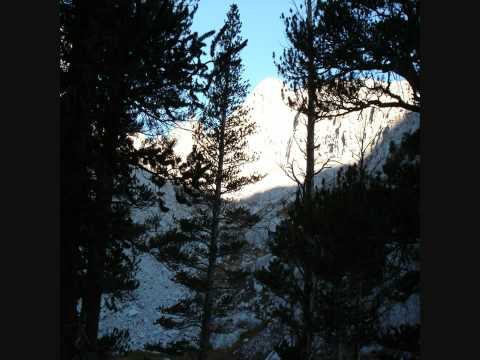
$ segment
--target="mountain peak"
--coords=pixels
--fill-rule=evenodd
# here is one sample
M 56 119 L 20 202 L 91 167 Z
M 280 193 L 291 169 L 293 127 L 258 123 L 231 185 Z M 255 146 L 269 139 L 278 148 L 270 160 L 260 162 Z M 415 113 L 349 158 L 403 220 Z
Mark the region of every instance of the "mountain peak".
M 255 87 L 252 93 L 258 95 L 262 94 L 263 95 L 267 94 L 268 93 L 273 93 L 280 92 L 281 88 L 285 85 L 283 83 L 280 79 L 273 77 L 267 77 L 259 82 Z

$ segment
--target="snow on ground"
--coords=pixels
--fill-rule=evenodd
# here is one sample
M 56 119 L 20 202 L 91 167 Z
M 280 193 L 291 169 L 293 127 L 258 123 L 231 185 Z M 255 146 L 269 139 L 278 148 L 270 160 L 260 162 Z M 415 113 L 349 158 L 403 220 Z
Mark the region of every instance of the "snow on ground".
M 172 274 L 150 254 L 143 254 L 140 259 L 139 270 L 136 277 L 139 281 L 139 286 L 133 293 L 133 299 L 123 304 L 118 312 L 113 312 L 108 310 L 104 307 L 101 314 L 100 329 L 99 330 L 101 335 L 111 332 L 113 328 L 128 329 L 130 333 L 131 341 L 131 347 L 134 349 L 141 349 L 145 344 L 150 343 L 167 342 L 179 335 L 174 331 L 167 332 L 158 325 L 152 324 L 159 316 L 158 307 L 172 305 L 184 292 L 179 286 L 170 280 Z
M 281 360 L 281 359 L 277 353 L 276 352 L 272 352 L 264 359 L 267 360 Z
M 269 323 L 263 328 L 253 337 L 244 339 L 244 341 L 234 353 L 242 359 L 256 359 L 260 358 L 271 359 L 279 359 L 278 355 L 272 350 L 281 340 L 283 336 L 283 333 L 280 328 L 272 323 Z

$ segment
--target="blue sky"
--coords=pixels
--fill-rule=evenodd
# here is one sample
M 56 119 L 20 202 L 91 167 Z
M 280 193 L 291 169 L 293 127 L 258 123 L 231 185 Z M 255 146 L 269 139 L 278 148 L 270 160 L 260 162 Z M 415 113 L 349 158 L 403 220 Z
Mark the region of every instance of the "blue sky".
M 278 77 L 277 71 L 273 63 L 272 54 L 273 50 L 278 55 L 287 44 L 284 31 L 284 26 L 280 16 L 282 12 L 288 13 L 288 9 L 292 6 L 292 0 L 200 0 L 194 19 L 192 29 L 200 33 L 204 33 L 210 30 L 218 30 L 224 23 L 229 6 L 234 2 L 238 5 L 240 13 L 240 18 L 242 22 L 242 35 L 244 39 L 248 39 L 248 45 L 241 53 L 242 59 L 245 66 L 245 76 L 250 82 L 251 90 L 262 80 L 267 77 Z

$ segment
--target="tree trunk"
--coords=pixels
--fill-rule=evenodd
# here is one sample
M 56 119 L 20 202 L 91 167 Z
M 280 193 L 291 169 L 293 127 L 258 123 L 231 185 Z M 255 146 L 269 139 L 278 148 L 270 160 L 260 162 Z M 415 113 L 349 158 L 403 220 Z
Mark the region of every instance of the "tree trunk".
M 199 360 L 203 360 L 206 359 L 206 353 L 209 348 L 210 338 L 210 326 L 211 322 L 213 293 L 212 289 L 213 277 L 215 269 L 217 253 L 217 242 L 218 232 L 214 230 L 212 236 L 209 250 L 209 254 L 207 276 L 207 287 L 203 307 L 203 315 L 201 327 L 200 342 L 200 347 L 198 357 Z M 218 220 L 217 222 L 217 229 L 218 227 Z M 215 213 L 215 206 L 214 211 Z
M 61 199 L 60 207 L 61 223 L 60 231 L 61 271 L 60 283 L 61 293 L 61 358 L 67 360 L 73 359 L 75 351 L 75 343 L 79 321 L 77 310 L 77 304 L 79 297 L 79 281 L 77 273 L 80 259 L 78 247 L 81 239 L 84 235 L 81 230 L 86 221 L 85 216 L 88 204 L 88 176 L 87 171 L 89 126 L 88 105 L 91 98 L 91 67 L 87 59 L 88 35 L 87 37 L 88 7 L 84 3 L 80 2 L 74 6 L 75 20 L 71 30 L 73 47 L 70 77 L 67 81 L 67 92 L 61 100 Z
M 114 169 L 116 161 L 116 150 L 118 145 L 119 131 L 119 124 L 122 114 L 121 80 L 122 58 L 119 44 L 115 44 L 115 39 L 112 48 L 118 51 L 117 63 L 113 66 L 112 73 L 111 99 L 109 105 L 104 114 L 103 121 L 104 133 L 102 139 L 102 144 L 96 169 L 97 179 L 97 194 L 96 215 L 94 227 L 94 233 L 89 242 L 86 305 L 87 318 L 86 323 L 86 332 L 92 352 L 98 352 L 97 343 L 101 304 L 101 300 L 106 258 L 106 251 L 108 242 L 112 241 L 112 203 L 114 191 Z
M 315 77 L 315 72 L 313 54 L 313 49 L 312 20 L 312 11 L 311 0 L 307 0 L 307 28 L 309 49 L 308 60 L 308 71 L 307 88 L 308 96 L 307 119 L 307 130 L 306 153 L 306 161 L 305 190 L 305 198 L 307 205 L 307 211 L 310 204 L 314 188 L 314 169 L 315 165 L 314 152 L 315 146 L 314 142 L 316 114 L 315 113 L 315 85 L 314 81 Z
M 78 172 L 74 165 L 77 164 L 73 151 L 74 143 L 62 138 L 62 157 L 61 162 L 62 166 L 61 179 L 61 226 L 60 230 L 61 272 L 60 280 L 61 298 L 61 331 L 62 335 L 61 348 L 62 359 L 71 359 L 74 351 L 73 345 L 75 340 L 76 328 L 78 323 L 77 318 L 76 306 L 78 289 L 77 267 L 78 257 L 78 240 L 80 229 L 80 215 L 77 207 L 83 199 L 80 198 L 79 189 L 74 184 L 73 178 Z M 63 119 L 63 124 L 69 120 L 63 117 Z
M 77 298 L 77 267 L 78 251 L 76 251 L 77 245 L 77 232 L 79 228 L 77 220 L 69 207 L 74 206 L 65 202 L 66 198 L 61 200 L 61 237 L 60 241 L 61 257 L 61 275 L 60 279 L 61 297 L 61 332 L 62 336 L 61 343 L 61 359 L 71 359 L 73 356 L 76 330 L 78 323 L 76 308 Z M 68 181 L 62 177 L 62 195 L 70 186 L 64 183 Z
M 356 356 L 355 346 L 351 344 L 349 344 L 341 339 L 339 342 L 338 356 L 338 360 L 357 360 L 359 356 Z
M 110 131 L 106 130 L 105 152 L 102 154 L 101 167 L 98 172 L 97 212 L 94 227 L 94 234 L 89 238 L 88 255 L 87 288 L 85 301 L 86 311 L 86 332 L 90 347 L 92 352 L 97 352 L 97 347 L 98 330 L 101 307 L 102 286 L 104 275 L 107 243 L 111 240 L 111 224 L 112 220 L 111 207 L 113 192 L 112 155 L 108 153 L 112 146 Z
M 314 152 L 315 146 L 314 142 L 315 124 L 316 119 L 314 99 L 315 95 L 313 54 L 312 45 L 312 13 L 311 0 L 307 0 L 307 24 L 308 42 L 310 46 L 309 50 L 307 87 L 308 95 L 307 122 L 306 162 L 306 172 L 304 184 L 304 201 L 307 216 L 305 252 L 304 283 L 304 298 L 302 306 L 303 320 L 303 331 L 300 341 L 300 349 L 303 359 L 309 359 L 312 354 L 312 346 L 313 336 L 312 332 L 313 276 L 311 265 L 310 253 L 312 228 L 313 221 L 311 205 L 314 187 L 314 169 L 315 163 Z
M 203 309 L 203 315 L 201 327 L 200 344 L 200 349 L 198 357 L 199 360 L 206 360 L 206 353 L 209 347 L 210 337 L 210 328 L 212 311 L 213 289 L 213 278 L 216 264 L 217 256 L 219 229 L 219 222 L 221 202 L 221 193 L 223 177 L 224 150 L 226 114 L 224 112 L 222 122 L 219 143 L 219 152 L 218 167 L 216 176 L 215 193 L 212 214 L 212 233 L 209 251 L 208 267 L 207 274 L 207 287 Z

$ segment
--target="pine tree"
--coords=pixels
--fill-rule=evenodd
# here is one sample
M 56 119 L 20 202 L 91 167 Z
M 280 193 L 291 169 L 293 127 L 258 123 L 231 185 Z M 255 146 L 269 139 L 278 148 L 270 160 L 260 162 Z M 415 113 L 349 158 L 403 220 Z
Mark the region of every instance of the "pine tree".
M 246 209 L 237 206 L 225 197 L 230 194 L 259 179 L 259 175 L 242 175 L 241 170 L 244 165 L 254 159 L 254 155 L 248 155 L 246 146 L 249 137 L 254 131 L 254 124 L 249 117 L 248 110 L 242 106 L 247 95 L 248 83 L 242 79 L 243 67 L 239 53 L 248 43 L 240 36 L 241 28 L 238 6 L 233 4 L 230 8 L 224 25 L 213 40 L 210 53 L 213 65 L 209 78 L 209 86 L 205 95 L 207 102 L 194 134 L 195 146 L 183 167 L 185 192 L 196 197 L 195 216 L 179 221 L 179 228 L 158 239 L 159 259 L 169 264 L 176 273 L 175 280 L 188 288 L 192 294 L 173 306 L 162 310 L 164 316 L 158 320 L 162 326 L 172 328 L 199 327 L 198 358 L 205 359 L 210 343 L 211 333 L 222 331 L 220 321 L 234 307 L 240 287 L 245 284 L 246 274 L 241 265 L 242 254 L 247 244 L 241 232 L 257 220 Z M 171 314 L 180 315 L 180 320 L 173 320 Z
M 386 194 L 384 198 L 383 206 L 386 210 L 388 230 L 385 234 L 385 256 L 386 262 L 385 266 L 384 283 L 381 289 L 382 303 L 386 311 L 397 304 L 406 302 L 411 296 L 417 296 L 421 299 L 420 270 L 420 199 L 419 195 L 420 185 L 420 129 L 410 134 L 405 134 L 399 144 L 391 143 L 389 156 L 384 164 L 382 177 L 377 178 L 376 181 Z M 384 346 L 388 351 L 397 355 L 402 352 L 408 352 L 415 358 L 419 358 L 419 335 L 421 328 L 421 324 L 404 324 L 397 327 L 387 326 L 387 332 L 382 324 L 384 317 L 380 317 L 378 326 L 379 332 L 377 341 Z
M 257 279 L 267 287 L 277 298 L 272 315 L 286 325 L 293 337 L 293 343 L 289 345 L 285 343 L 279 351 L 290 352 L 300 351 L 303 323 L 302 319 L 294 309 L 301 309 L 304 295 L 303 286 L 305 261 L 311 260 L 310 266 L 313 274 L 312 288 L 311 329 L 313 343 L 318 345 L 321 338 L 323 342 L 323 350 L 313 346 L 311 356 L 320 351 L 325 356 L 342 359 L 350 352 L 349 358 L 355 358 L 355 353 L 363 342 L 372 338 L 375 326 L 374 303 L 371 297 L 371 290 L 381 282 L 384 262 L 383 246 L 386 224 L 372 200 L 377 194 L 377 190 L 369 190 L 366 177 L 355 165 L 339 172 L 336 183 L 331 186 L 324 185 L 315 193 L 308 211 L 299 197 L 289 207 L 288 215 L 277 228 L 270 241 L 269 247 L 274 257 L 267 268 L 257 272 Z M 314 219 L 309 235 L 307 235 L 304 225 L 307 215 Z M 308 248 L 309 256 L 305 254 L 305 243 L 310 235 L 314 240 Z
M 365 79 L 351 76 L 365 60 L 368 51 L 349 42 L 356 34 L 355 26 L 365 42 L 377 41 L 366 45 L 372 47 L 384 40 L 378 57 L 385 56 L 393 64 L 401 55 L 389 53 L 390 40 L 401 41 L 407 48 L 415 45 L 416 8 L 409 2 L 404 4 L 408 25 L 393 2 L 370 2 L 306 1 L 287 17 L 283 16 L 290 47 L 285 50 L 277 65 L 279 72 L 291 89 L 285 96 L 289 105 L 305 116 L 307 131 L 304 152 L 307 164 L 303 180 L 295 173 L 293 163 L 289 169 L 289 175 L 299 184 L 300 192 L 286 219 L 274 234 L 270 246 L 274 259 L 269 270 L 259 272 L 257 276 L 276 296 L 283 297 L 283 304 L 273 313 L 293 332 L 294 346 L 304 359 L 312 356 L 315 333 L 331 340 L 334 354 L 342 358 L 346 356 L 354 357 L 359 344 L 371 335 L 375 316 L 366 313 L 365 307 L 373 311 L 373 304 L 363 304 L 374 284 L 378 284 L 386 256 L 384 243 L 390 219 L 364 211 L 375 204 L 391 207 L 385 201 L 386 191 L 381 182 L 374 182 L 366 172 L 364 153 L 360 157 L 361 163 L 339 174 L 339 181 L 331 191 L 315 194 L 314 176 L 329 166 L 330 158 L 316 171 L 315 122 L 373 105 L 384 106 L 398 106 L 415 111 L 419 102 L 419 88 L 414 87 L 413 103 L 407 103 L 391 94 L 390 87 L 374 89 L 394 98 L 394 103 L 367 102 L 360 94 Z M 321 322 L 334 315 L 330 330 L 314 328 L 316 319 Z M 352 323 L 342 319 L 363 318 L 369 325 L 352 330 Z M 366 14 L 376 10 L 386 11 L 393 6 L 389 16 L 381 17 L 385 22 Z M 386 27 L 388 22 L 401 30 L 400 40 Z M 415 59 L 416 53 L 414 48 L 411 53 L 414 68 L 418 70 L 419 62 Z M 335 58 L 333 49 L 338 48 L 345 52 L 343 57 Z M 331 11 L 340 8 L 352 11 L 348 14 Z M 281 348 L 287 353 L 292 344 L 284 343 Z M 330 202 L 330 209 L 321 211 L 325 202 Z M 374 67 L 364 69 L 370 74 L 379 69 Z M 344 224 L 343 219 L 352 219 L 353 223 Z M 397 67 L 386 72 L 399 72 Z M 330 306 L 317 306 L 320 301 Z M 279 279 L 289 279 L 286 283 Z M 392 78 L 388 77 L 387 86 Z M 289 290 L 288 285 L 296 290 Z
M 288 94 L 282 93 L 290 107 L 306 118 L 306 131 L 305 148 L 301 149 L 305 156 L 305 170 L 302 180 L 295 172 L 294 164 L 290 164 L 289 175 L 299 184 L 301 200 L 297 203 L 303 207 L 302 213 L 304 214 L 302 226 L 305 237 L 297 246 L 305 248 L 298 252 L 299 257 L 297 261 L 301 263 L 302 285 L 301 289 L 303 302 L 301 306 L 303 327 L 297 345 L 302 357 L 306 359 L 310 357 L 312 353 L 313 329 L 312 316 L 314 296 L 313 291 L 314 281 L 311 265 L 315 260 L 311 258 L 314 239 L 312 231 L 313 221 L 311 207 L 315 187 L 314 182 L 315 175 L 327 168 L 329 163 L 330 159 L 319 166 L 318 151 L 319 145 L 315 143 L 315 123 L 325 119 L 329 116 L 329 109 L 322 103 L 323 81 L 323 75 L 319 66 L 319 49 L 324 48 L 323 40 L 317 29 L 318 12 L 311 0 L 306 0 L 287 17 L 282 14 L 285 23 L 286 33 L 290 46 L 285 49 L 277 65 L 279 72 L 291 90 Z
M 411 295 L 419 293 L 419 202 L 419 160 L 418 156 L 419 144 L 419 130 L 410 135 L 406 135 L 398 146 L 392 143 L 389 154 L 384 164 L 382 173 L 369 173 L 357 166 L 350 167 L 338 174 L 336 187 L 321 190 L 325 211 L 317 217 L 329 226 L 330 241 L 325 242 L 330 268 L 316 270 L 322 278 L 327 279 L 335 291 L 330 295 L 334 301 L 333 313 L 344 321 L 334 323 L 332 329 L 347 339 L 346 346 L 351 348 L 354 359 L 360 347 L 383 337 L 382 312 L 393 304 L 405 302 Z M 415 342 L 411 342 L 416 330 L 401 328 L 392 330 L 397 331 L 398 349 L 402 348 L 403 336 L 415 347 Z M 393 338 L 387 336 L 388 347 L 392 350 Z
M 173 120 L 182 120 L 198 102 L 194 94 L 201 88 L 195 79 L 207 69 L 200 60 L 204 37 L 190 31 L 194 10 L 187 1 L 125 1 L 103 0 L 94 2 L 74 1 L 60 1 L 61 21 L 61 61 L 62 173 L 61 177 L 62 251 L 62 281 L 62 319 L 64 339 L 62 353 L 65 359 L 72 358 L 74 338 L 79 320 L 76 312 L 77 298 L 82 297 L 82 309 L 90 351 L 96 352 L 101 297 L 110 280 L 125 282 L 131 286 L 133 263 L 122 272 L 117 266 L 125 255 L 124 248 L 142 232 L 138 224 L 133 224 L 131 211 L 133 206 L 146 206 L 160 199 L 140 184 L 134 169 L 155 169 L 152 180 L 157 181 L 164 175 L 160 167 L 168 168 L 175 161 L 170 149 L 149 146 L 137 151 L 133 146 L 131 136 L 139 132 L 150 132 Z
M 419 43 L 420 23 L 419 1 L 415 0 L 402 1 L 392 0 L 356 0 L 352 1 L 319 1 L 319 28 L 328 45 L 322 49 L 319 64 L 324 71 L 328 80 L 328 102 L 340 112 L 345 113 L 374 106 L 383 107 L 400 107 L 410 111 L 418 112 L 421 108 L 420 85 L 420 72 L 421 64 Z M 393 82 L 404 78 L 412 90 L 410 96 L 401 96 L 392 89 Z

